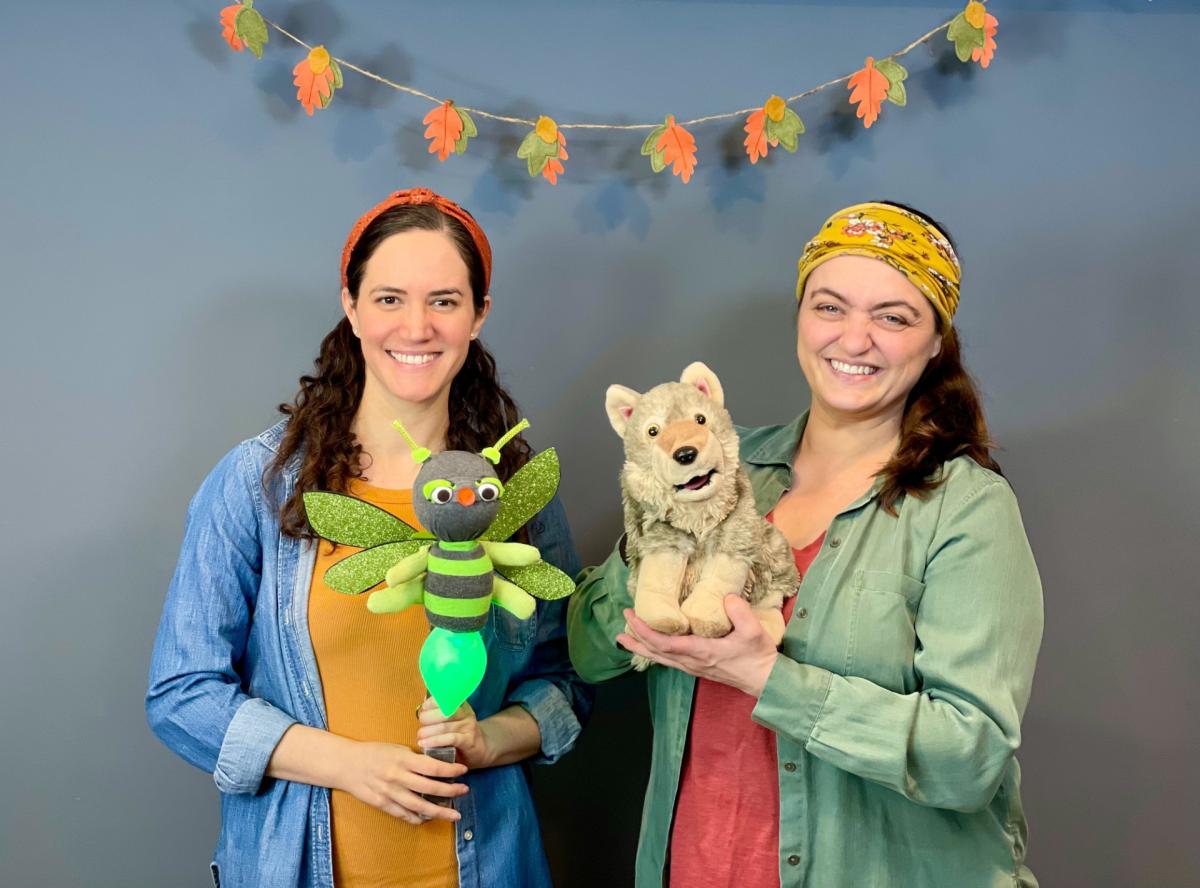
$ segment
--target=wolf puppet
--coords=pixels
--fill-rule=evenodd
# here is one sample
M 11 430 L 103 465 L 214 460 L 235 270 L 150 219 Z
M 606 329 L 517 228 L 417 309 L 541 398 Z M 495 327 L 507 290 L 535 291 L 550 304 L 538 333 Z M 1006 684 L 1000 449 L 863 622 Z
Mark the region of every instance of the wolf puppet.
M 637 615 L 659 632 L 719 637 L 732 629 L 722 602 L 726 594 L 740 594 L 747 599 L 770 637 L 778 644 L 785 630 L 781 609 L 784 598 L 794 595 L 800 582 L 787 539 L 775 527 L 758 515 L 749 479 L 739 461 L 739 442 L 717 376 L 700 361 L 686 367 L 679 382 L 663 383 L 642 394 L 618 384 L 608 387 L 605 406 L 612 427 L 624 439 L 625 457 L 621 480 L 630 592 Z M 634 666 L 644 669 L 647 664 L 638 657 Z

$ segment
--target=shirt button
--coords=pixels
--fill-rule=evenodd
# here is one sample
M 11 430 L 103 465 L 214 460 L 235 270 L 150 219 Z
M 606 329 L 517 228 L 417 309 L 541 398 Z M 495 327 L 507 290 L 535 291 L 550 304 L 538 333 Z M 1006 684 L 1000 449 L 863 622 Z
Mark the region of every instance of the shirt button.
M 795 611 L 795 615 L 800 619 L 804 619 L 808 616 L 808 612 L 806 608 L 800 607 Z
M 785 762 L 783 766 L 785 771 L 792 772 L 796 771 L 796 764 L 790 761 L 789 762 Z
M 468 829 L 464 831 L 463 835 L 464 841 L 471 841 L 473 838 L 473 831 Z
M 841 544 L 840 538 L 834 538 L 830 539 L 829 544 L 830 548 L 838 548 Z
M 797 866 L 800 861 L 799 855 L 792 854 L 787 859 L 788 863 L 793 866 Z

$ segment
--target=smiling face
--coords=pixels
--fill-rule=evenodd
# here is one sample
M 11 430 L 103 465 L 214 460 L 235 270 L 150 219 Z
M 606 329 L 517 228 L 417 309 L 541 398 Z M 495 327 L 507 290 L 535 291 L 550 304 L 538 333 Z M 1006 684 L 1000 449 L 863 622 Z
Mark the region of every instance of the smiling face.
M 901 416 L 909 393 L 916 384 L 930 359 L 938 353 L 941 343 L 933 307 L 905 275 L 880 260 L 865 256 L 839 255 L 824 262 L 809 274 L 798 310 L 797 358 L 812 392 L 814 407 L 857 419 L 892 414 Z
M 367 260 L 355 300 L 346 289 L 342 294 L 343 307 L 360 340 L 367 370 L 363 398 L 382 398 L 414 404 L 430 405 L 447 400 L 450 385 L 466 360 L 471 339 L 479 333 L 490 306 L 490 298 L 484 297 L 482 310 L 475 310 L 468 268 L 453 240 L 446 232 L 412 229 L 385 238 Z

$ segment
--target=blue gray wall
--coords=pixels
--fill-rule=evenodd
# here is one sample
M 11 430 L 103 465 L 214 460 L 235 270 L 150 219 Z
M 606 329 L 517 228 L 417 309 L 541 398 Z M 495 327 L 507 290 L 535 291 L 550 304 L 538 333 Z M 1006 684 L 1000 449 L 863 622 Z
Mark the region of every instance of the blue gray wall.
M 1044 577 L 1048 629 L 1022 749 L 1033 866 L 1047 886 L 1185 885 L 1200 880 L 1195 834 L 1199 580 L 1197 211 L 1195 53 L 1200 27 L 1192 1 L 993 2 L 1001 23 L 999 54 L 988 72 L 948 60 L 941 43 L 909 56 L 909 108 L 888 107 L 869 133 L 856 124 L 839 88 L 798 107 L 809 126 L 798 153 L 746 164 L 738 125 L 697 127 L 701 164 L 690 186 L 649 170 L 636 135 L 572 135 L 566 174 L 557 188 L 529 178 L 514 153 L 521 131 L 487 123 L 465 156 L 440 164 L 426 153 L 419 120 L 428 106 L 350 74 L 330 108 L 309 120 L 293 100 L 290 70 L 299 54 L 275 34 L 262 61 L 227 51 L 215 26 L 219 2 L 12 4 L 5 14 L 0 152 L 0 259 L 5 585 L 0 633 L 0 885 L 204 886 L 218 820 L 216 787 L 161 747 L 145 727 L 141 702 L 151 641 L 192 491 L 225 449 L 269 424 L 337 316 L 337 259 L 348 225 L 390 189 L 424 184 L 461 201 L 480 217 L 496 246 L 495 309 L 484 334 L 534 426 L 534 442 L 561 450 L 565 500 L 585 561 L 601 559 L 618 533 L 618 446 L 601 409 L 607 383 L 648 386 L 703 358 L 722 375 L 735 417 L 747 425 L 788 419 L 807 403 L 790 332 L 795 255 L 830 210 L 872 196 L 906 200 L 938 216 L 959 239 L 967 273 L 960 323 Z M 949 4 L 668 2 L 344 3 L 260 1 L 263 13 L 379 73 L 470 104 L 524 116 L 641 121 L 730 110 L 813 85 L 896 49 L 956 11 Z M 562 886 L 627 884 L 647 762 L 644 689 L 632 678 L 603 688 L 594 724 L 569 760 L 537 777 L 546 841 Z

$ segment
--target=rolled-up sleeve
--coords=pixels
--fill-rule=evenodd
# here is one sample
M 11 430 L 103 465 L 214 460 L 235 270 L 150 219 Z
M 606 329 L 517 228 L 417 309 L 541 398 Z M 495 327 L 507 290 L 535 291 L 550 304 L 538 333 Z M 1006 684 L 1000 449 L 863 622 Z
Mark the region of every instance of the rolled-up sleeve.
M 190 504 L 179 560 L 168 592 L 153 651 L 146 702 L 148 724 L 164 744 L 193 765 L 212 773 L 221 792 L 257 792 L 270 757 L 281 736 L 295 719 L 267 701 L 248 696 L 236 665 L 243 661 L 261 572 L 261 549 L 255 507 L 257 477 L 248 469 L 243 445 L 230 452 L 211 472 Z
M 522 705 L 537 722 L 541 736 L 541 753 L 530 760 L 534 764 L 551 764 L 572 749 L 590 715 L 594 699 L 594 690 L 579 678 L 571 664 L 567 644 L 565 623 L 566 605 L 564 601 L 539 601 L 535 646 L 528 667 L 517 675 L 506 696 L 506 705 Z M 531 523 L 531 542 L 539 548 L 544 560 L 571 576 L 579 572 L 579 562 L 561 502 L 556 496 Z

